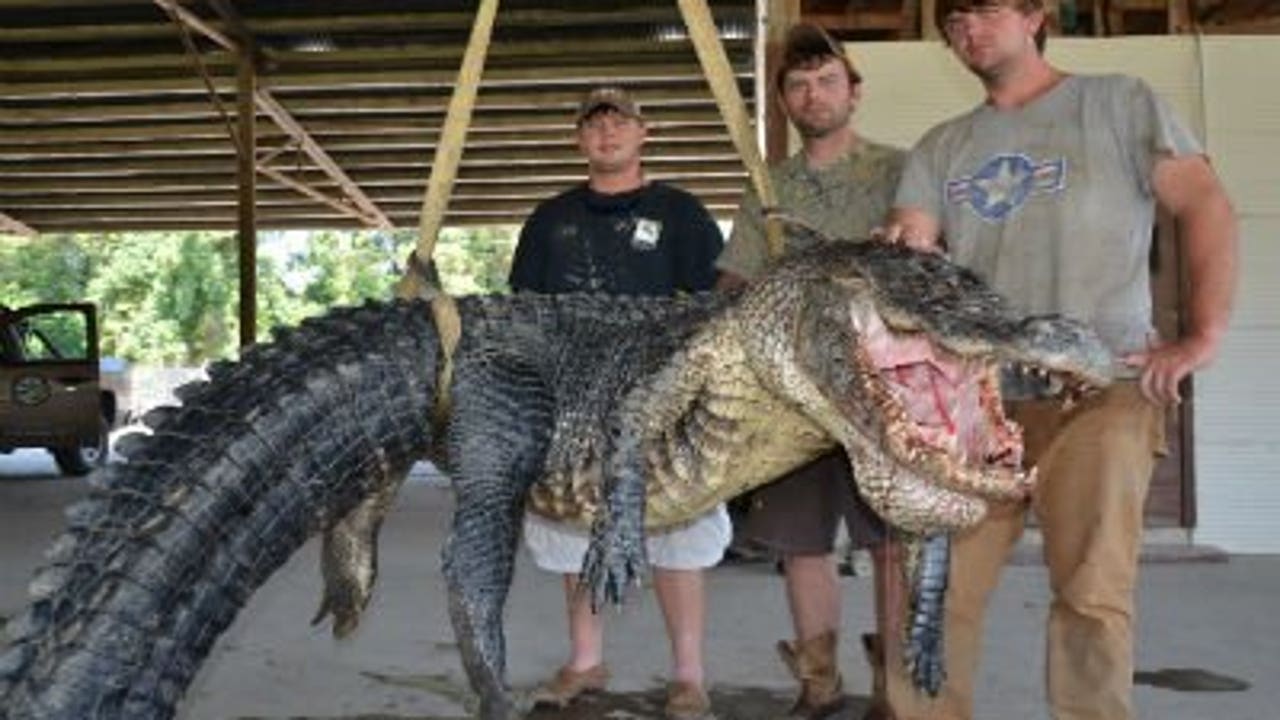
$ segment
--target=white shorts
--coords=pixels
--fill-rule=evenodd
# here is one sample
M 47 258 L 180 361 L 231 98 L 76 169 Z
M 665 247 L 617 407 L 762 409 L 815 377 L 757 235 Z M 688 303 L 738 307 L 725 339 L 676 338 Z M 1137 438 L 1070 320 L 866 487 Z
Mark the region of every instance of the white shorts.
M 673 570 L 685 570 L 709 568 L 719 563 L 732 538 L 732 529 L 726 507 L 722 504 L 690 523 L 667 531 L 646 535 L 646 545 L 649 561 L 654 567 Z M 543 570 L 567 574 L 576 574 L 580 572 L 590 539 L 589 532 L 567 524 L 553 521 L 526 511 L 524 522 L 524 541 L 536 565 Z

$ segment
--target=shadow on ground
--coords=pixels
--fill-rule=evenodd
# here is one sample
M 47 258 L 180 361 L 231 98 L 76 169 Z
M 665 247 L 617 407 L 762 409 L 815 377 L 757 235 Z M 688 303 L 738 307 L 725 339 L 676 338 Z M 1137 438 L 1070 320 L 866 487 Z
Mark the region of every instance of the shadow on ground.
M 526 716 L 526 720 L 662 720 L 665 695 L 664 686 L 637 692 L 604 692 L 583 696 L 564 709 L 535 708 Z M 777 720 L 785 716 L 794 699 L 788 691 L 757 688 L 716 685 L 711 691 L 713 713 L 716 720 Z M 366 673 L 367 677 L 381 682 L 424 690 L 458 702 L 469 707 L 473 699 L 457 680 L 443 676 L 385 676 Z M 469 720 L 469 716 L 458 715 L 440 716 L 362 714 L 342 716 L 293 716 L 288 720 Z M 865 697 L 852 696 L 844 712 L 831 716 L 830 720 L 860 720 L 868 702 Z M 285 720 L 257 717 L 243 717 L 238 720 Z
M 662 720 L 666 688 L 655 688 L 644 692 L 630 693 L 604 693 L 584 698 L 563 710 L 535 710 L 527 716 L 529 720 Z M 782 690 L 716 685 L 711 690 L 713 712 L 718 720 L 776 720 L 785 717 L 794 699 L 789 690 Z M 831 720 L 859 720 L 866 707 L 866 698 L 851 697 L 849 705 L 843 713 L 831 716 Z

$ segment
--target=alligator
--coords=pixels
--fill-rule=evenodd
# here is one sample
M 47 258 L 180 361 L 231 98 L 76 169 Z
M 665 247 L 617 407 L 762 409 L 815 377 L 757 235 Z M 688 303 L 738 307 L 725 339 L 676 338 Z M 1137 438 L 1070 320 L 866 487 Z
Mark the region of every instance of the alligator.
M 596 604 L 621 601 L 644 567 L 643 532 L 687 521 L 715 503 L 762 484 L 832 448 L 844 447 L 854 468 L 859 492 L 887 522 L 925 540 L 918 574 L 917 683 L 938 682 L 940 578 L 945 579 L 945 534 L 977 523 L 989 500 L 1023 497 L 1034 478 L 1020 467 L 1021 431 L 1000 412 L 1000 370 L 1014 366 L 1050 376 L 1069 395 L 1108 383 L 1111 358 L 1084 325 L 1061 317 L 1021 317 L 971 274 L 936 256 L 878 243 L 836 243 L 797 253 L 740 294 L 647 298 L 565 295 L 470 296 L 456 299 L 463 330 L 453 357 L 447 419 L 434 413 L 445 357 L 426 302 L 402 300 L 332 310 L 208 368 L 208 380 L 181 387 L 178 406 L 157 408 L 142 418 L 152 432 L 121 437 L 116 448 L 126 459 L 92 475 L 90 496 L 67 510 L 68 529 L 54 541 L 32 583 L 30 604 L 7 628 L 13 644 L 0 659 L 0 714 L 10 719 L 169 718 L 212 645 L 257 587 L 312 535 L 325 532 L 326 588 L 319 619 L 332 613 L 339 635 L 354 627 L 376 577 L 376 529 L 409 465 L 426 456 L 449 474 L 456 499 L 450 535 L 442 552 L 451 621 L 484 720 L 519 718 L 519 702 L 506 683 L 502 612 L 512 577 L 521 515 L 526 509 L 589 526 L 593 534 L 582 581 Z

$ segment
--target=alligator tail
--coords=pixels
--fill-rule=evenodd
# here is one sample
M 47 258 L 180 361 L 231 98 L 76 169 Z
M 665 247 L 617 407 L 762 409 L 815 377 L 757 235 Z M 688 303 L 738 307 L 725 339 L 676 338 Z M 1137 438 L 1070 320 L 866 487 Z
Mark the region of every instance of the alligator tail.
M 274 342 L 249 348 L 240 362 L 212 365 L 209 381 L 186 386 L 178 392 L 183 405 L 147 414 L 154 433 L 123 438 L 118 446 L 128 460 L 96 473 L 90 497 L 67 510 L 68 528 L 46 553 L 47 564 L 33 580 L 29 608 L 8 625 L 13 644 L 0 658 L 0 717 L 13 720 L 168 719 L 214 642 L 252 594 L 308 537 L 344 516 L 368 493 L 385 467 L 404 468 L 426 451 L 439 343 L 424 303 L 395 303 L 340 310 L 281 333 Z

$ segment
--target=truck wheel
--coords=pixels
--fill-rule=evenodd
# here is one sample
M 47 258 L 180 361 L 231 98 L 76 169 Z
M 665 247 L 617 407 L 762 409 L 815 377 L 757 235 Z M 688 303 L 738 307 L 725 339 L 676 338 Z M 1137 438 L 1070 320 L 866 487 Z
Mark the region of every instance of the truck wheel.
M 109 451 L 108 424 L 104 417 L 100 424 L 100 431 L 95 444 L 71 448 L 52 448 L 51 451 L 58 467 L 62 474 L 77 477 L 87 475 L 96 467 L 104 465 L 107 459 Z

